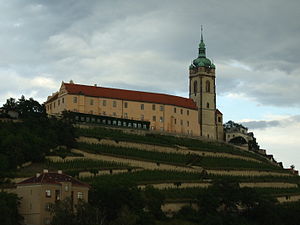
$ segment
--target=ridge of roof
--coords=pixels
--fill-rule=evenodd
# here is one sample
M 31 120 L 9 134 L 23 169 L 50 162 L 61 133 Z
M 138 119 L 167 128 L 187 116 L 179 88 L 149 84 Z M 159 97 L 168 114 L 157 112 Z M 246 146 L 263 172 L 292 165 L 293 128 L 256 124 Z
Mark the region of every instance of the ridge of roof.
M 120 89 L 103 87 L 93 86 L 78 84 L 68 83 L 64 83 L 66 89 L 69 94 L 78 94 L 85 95 L 93 97 L 103 97 L 115 99 L 120 99 L 132 101 L 137 101 L 155 103 L 161 104 L 172 105 L 192 109 L 197 109 L 195 102 L 191 99 L 178 96 L 159 93 L 148 92 Z
M 90 187 L 89 185 L 82 182 L 70 176 L 65 174 L 61 174 L 52 172 L 45 172 L 47 173 L 43 173 L 38 176 L 31 177 L 24 180 L 18 183 L 17 184 L 17 185 L 36 184 L 56 184 L 60 185 L 62 181 L 63 182 L 70 182 L 75 186 L 81 186 Z

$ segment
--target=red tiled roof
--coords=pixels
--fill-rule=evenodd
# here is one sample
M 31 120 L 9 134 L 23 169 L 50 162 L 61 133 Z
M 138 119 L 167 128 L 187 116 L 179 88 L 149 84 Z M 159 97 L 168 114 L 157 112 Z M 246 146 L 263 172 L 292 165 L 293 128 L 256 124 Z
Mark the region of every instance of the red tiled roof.
M 89 187 L 89 185 L 77 180 L 70 176 L 65 174 L 54 173 L 46 172 L 48 173 L 43 173 L 38 176 L 35 176 L 27 179 L 23 181 L 18 183 L 17 185 L 30 184 L 56 184 L 60 185 L 62 181 L 63 182 L 70 182 L 75 186 L 80 186 Z
M 176 96 L 164 94 L 137 91 L 111 88 L 108 88 L 93 86 L 82 85 L 69 83 L 64 83 L 66 89 L 69 94 L 80 94 L 93 97 L 100 97 L 116 99 L 132 101 L 148 102 L 161 104 L 172 105 L 192 109 L 197 109 L 196 105 L 192 99 Z

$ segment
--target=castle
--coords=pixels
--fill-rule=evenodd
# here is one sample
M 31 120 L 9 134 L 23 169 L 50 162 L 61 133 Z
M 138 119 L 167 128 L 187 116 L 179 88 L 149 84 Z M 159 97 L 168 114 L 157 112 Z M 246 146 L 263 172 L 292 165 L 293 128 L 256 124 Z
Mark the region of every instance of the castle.
M 62 82 L 59 91 L 49 96 L 45 103 L 47 115 L 59 116 L 64 111 L 70 111 L 76 115 L 75 120 L 83 122 L 90 122 L 114 126 L 128 127 L 138 129 L 146 129 L 155 130 L 163 132 L 205 137 L 210 139 L 219 140 L 224 140 L 223 121 L 222 114 L 216 107 L 216 78 L 215 73 L 216 67 L 206 56 L 206 49 L 201 30 L 201 39 L 198 50 L 198 57 L 192 63 L 189 68 L 189 98 L 163 94 L 102 87 L 76 84 L 72 81 L 68 83 Z

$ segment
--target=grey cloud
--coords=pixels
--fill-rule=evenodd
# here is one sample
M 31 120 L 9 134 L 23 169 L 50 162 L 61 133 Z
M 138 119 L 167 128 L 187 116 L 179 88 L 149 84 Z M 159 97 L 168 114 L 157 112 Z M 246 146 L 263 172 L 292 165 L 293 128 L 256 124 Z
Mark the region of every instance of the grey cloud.
M 188 92 L 188 67 L 191 60 L 197 56 L 200 23 L 204 25 L 204 34 L 208 57 L 213 58 L 217 66 L 218 94 L 241 93 L 263 104 L 272 105 L 288 105 L 299 106 L 299 100 L 295 97 L 300 95 L 299 65 L 300 49 L 299 43 L 300 35 L 299 13 L 300 1 L 292 0 L 287 4 L 284 0 L 264 0 L 257 3 L 233 0 L 224 2 L 214 0 L 203 2 L 195 0 L 166 2 L 162 1 L 143 1 L 131 0 L 103 1 L 48 0 L 44 1 L 32 0 L 22 1 L 12 0 L 3 2 L 0 11 L 0 27 L 3 32 L 0 38 L 0 71 L 13 70 L 22 77 L 31 78 L 50 73 L 52 79 L 58 82 L 73 79 L 78 82 L 99 83 L 117 87 L 166 92 L 171 94 Z M 237 60 L 249 66 L 253 72 L 232 69 L 222 70 L 222 66 L 231 60 Z M 22 91 L 30 92 L 29 85 L 24 84 Z M 0 91 L 0 102 L 4 101 L 4 90 Z M 273 70 L 277 70 L 277 77 L 273 78 Z M 12 92 L 19 91 L 10 86 Z
M 284 127 L 292 125 L 290 124 L 300 123 L 300 115 L 293 115 L 295 116 L 290 116 L 290 117 L 278 120 L 265 121 L 263 120 L 255 121 L 241 122 L 241 124 L 250 129 L 254 129 L 252 130 L 259 129 L 263 129 L 275 127 Z

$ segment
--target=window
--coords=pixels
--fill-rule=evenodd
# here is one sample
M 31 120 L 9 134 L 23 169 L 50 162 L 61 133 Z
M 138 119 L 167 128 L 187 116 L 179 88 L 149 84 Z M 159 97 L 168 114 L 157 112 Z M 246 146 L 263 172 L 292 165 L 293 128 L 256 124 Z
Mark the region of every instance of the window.
M 62 98 L 62 103 L 64 103 L 64 98 Z
M 160 116 L 160 122 L 163 122 L 164 121 L 162 116 L 161 118 Z
M 55 101 L 53 104 L 53 108 L 55 108 Z
M 187 121 L 187 127 L 189 127 L 189 121 Z
M 51 203 L 47 202 L 46 204 L 45 202 L 45 211 L 50 211 L 51 209 Z
M 60 190 L 55 190 L 55 200 L 58 201 L 60 200 Z
M 51 190 L 46 190 L 45 192 L 45 196 L 48 198 L 52 197 L 51 196 Z
M 128 114 L 126 113 L 124 113 L 124 118 L 128 118 Z
M 106 115 L 106 112 L 104 110 L 102 114 L 105 115 Z
M 90 105 L 93 105 L 94 103 L 93 99 L 90 99 Z
M 207 80 L 206 83 L 206 89 L 205 87 L 206 92 L 210 92 L 210 81 Z
M 156 121 L 156 116 L 153 116 L 152 120 L 155 121 Z
M 106 100 L 103 100 L 102 105 L 105 106 L 106 106 Z
M 183 120 L 182 121 L 181 119 L 180 124 L 183 125 Z
M 128 108 L 128 103 L 126 102 L 124 102 L 124 108 Z
M 65 191 L 68 192 L 69 188 L 69 186 L 67 184 L 65 187 Z
M 155 104 L 152 105 L 152 110 L 155 110 L 156 108 Z
M 193 88 L 194 88 L 193 91 L 194 89 L 194 94 L 196 94 L 198 92 L 197 87 L 197 81 L 194 81 Z
M 187 115 L 189 115 L 189 110 L 187 110 Z
M 141 115 L 141 120 L 144 120 L 144 115 Z
M 116 107 L 117 106 L 117 102 L 115 101 L 113 101 L 113 107 Z
M 183 109 L 180 110 L 181 114 L 183 114 Z
M 164 111 L 164 106 L 162 104 L 160 107 L 160 111 Z
M 174 106 L 174 113 L 176 113 L 176 108 Z
M 207 108 L 209 108 L 209 103 L 207 103 Z
M 45 218 L 44 221 L 45 225 L 49 225 L 51 222 L 50 218 Z
M 77 97 L 73 97 L 73 103 L 77 103 Z
M 222 121 L 221 117 L 218 117 L 218 122 L 221 123 Z
M 60 100 L 58 100 L 58 107 L 60 104 Z
M 77 195 L 78 200 L 79 199 L 83 199 L 83 193 L 82 192 L 78 192 Z
M 116 116 L 116 112 L 113 112 L 113 116 Z
M 144 104 L 141 104 L 141 110 L 144 110 Z
M 176 117 L 174 120 L 174 124 L 178 123 L 177 122 Z

